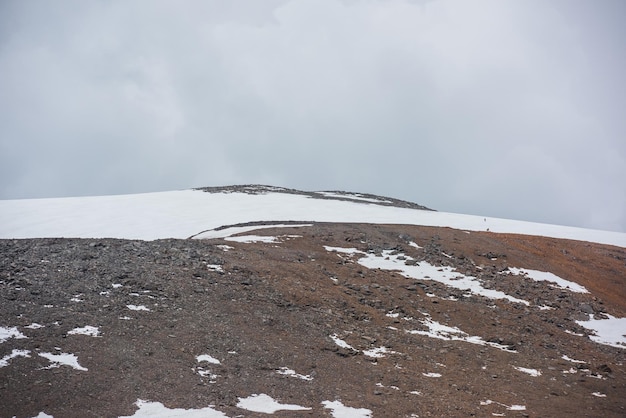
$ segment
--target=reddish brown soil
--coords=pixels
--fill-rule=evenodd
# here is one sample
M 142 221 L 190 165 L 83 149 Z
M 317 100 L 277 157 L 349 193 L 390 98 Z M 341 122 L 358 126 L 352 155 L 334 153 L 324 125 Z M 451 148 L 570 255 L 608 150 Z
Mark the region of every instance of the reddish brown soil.
M 235 407 L 239 398 L 262 392 L 281 402 L 311 407 L 309 412 L 275 412 L 274 417 L 331 416 L 320 402 L 340 400 L 347 406 L 371 409 L 373 417 L 514 416 L 549 417 L 561 416 L 622 417 L 626 415 L 625 349 L 598 344 L 586 337 L 565 332 L 589 334 L 573 320 L 587 318 L 585 311 L 626 316 L 626 249 L 566 240 L 416 226 L 319 224 L 311 227 L 258 230 L 257 235 L 301 235 L 275 243 L 237 243 L 220 240 L 169 240 L 151 241 L 53 239 L 0 241 L 0 327 L 17 326 L 29 339 L 9 339 L 0 345 L 0 359 L 16 349 L 30 350 L 31 358 L 13 358 L 0 371 L 0 417 L 32 417 L 43 411 L 56 417 L 111 417 L 134 414 L 136 399 L 163 402 L 168 408 L 198 408 L 210 405 L 230 416 L 268 416 Z M 392 249 L 436 265 L 455 267 L 461 273 L 477 276 L 492 287 L 531 302 L 531 306 L 471 296 L 424 278 L 408 279 L 395 272 L 366 269 L 353 258 L 324 250 L 324 246 L 355 248 L 365 252 Z M 406 332 L 426 329 L 419 321 L 425 317 L 511 348 L 515 353 L 460 341 L 436 339 Z M 554 289 L 547 283 L 501 273 L 507 266 L 547 271 L 587 287 L 589 295 Z M 55 350 L 75 354 L 86 372 L 65 366 L 44 370 L 50 362 L 36 354 Z M 67 334 L 69 330 L 87 325 L 99 326 L 101 338 Z M 314 378 L 310 381 L 287 377 L 275 372 L 283 366 Z M 394 352 L 378 359 L 365 356 L 362 351 L 383 346 Z M 221 365 L 198 364 L 196 356 L 207 353 L 221 360 Z M 358 351 L 338 347 L 329 336 L 341 338 Z M 537 377 L 516 370 L 513 366 L 541 370 Z M 130 311 L 128 304 L 146 305 L 151 312 Z M 217 375 L 214 379 L 198 375 L 199 365 Z M 207 269 L 207 264 L 221 264 L 223 273 Z M 37 330 L 24 328 L 34 322 L 46 326 Z M 522 411 L 506 410 L 511 405 L 525 405 Z M 234 247 L 227 252 L 216 246 L 222 243 Z M 411 248 L 409 241 L 417 242 L 424 249 Z M 553 306 L 554 310 L 540 310 L 537 305 Z M 423 373 L 440 373 L 441 377 L 427 377 Z M 571 363 L 563 355 L 586 363 Z

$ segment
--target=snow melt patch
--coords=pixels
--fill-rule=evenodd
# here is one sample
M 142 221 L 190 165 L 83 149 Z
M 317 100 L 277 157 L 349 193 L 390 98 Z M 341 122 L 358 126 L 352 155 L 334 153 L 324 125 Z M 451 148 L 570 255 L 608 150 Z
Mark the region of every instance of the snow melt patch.
M 515 368 L 517 370 L 530 375 L 534 377 L 537 377 L 542 375 L 541 371 L 540 371 L 536 369 L 528 368 L 513 366 L 513 368 Z
M 598 343 L 619 348 L 626 348 L 626 318 L 617 318 L 607 314 L 606 313 L 607 319 L 591 319 L 587 321 L 575 321 L 577 324 L 595 332 L 595 335 L 590 335 L 589 338 Z
M 526 410 L 526 407 L 523 405 L 512 405 L 508 407 L 507 406 L 507 410 L 516 411 L 522 411 Z
M 364 254 L 363 252 L 354 248 L 332 247 L 334 246 L 324 246 L 325 250 L 330 252 L 334 252 L 346 254 Z
M 382 347 L 374 348 L 368 350 L 364 350 L 363 353 L 366 356 L 374 358 L 384 358 L 386 353 L 392 354 L 395 354 L 395 352 L 390 350 L 383 346 Z
M 508 410 L 517 411 L 522 411 L 527 409 L 524 405 L 514 405 L 508 406 L 508 405 L 490 400 L 485 400 L 487 401 L 481 401 L 480 404 L 482 406 L 490 405 L 492 404 L 496 404 L 504 407 Z
M 267 243 L 277 243 L 279 238 L 272 236 L 246 235 L 243 236 L 239 236 L 229 237 L 224 238 L 225 240 L 230 241 L 244 243 L 254 243 L 258 242 Z
M 150 311 L 150 309 L 143 305 L 126 305 L 128 309 L 135 311 Z
M 32 330 L 39 329 L 44 327 L 46 326 L 37 323 L 33 323 L 29 325 L 24 328 L 30 329 L 34 329 Z
M 85 335 L 94 337 L 98 337 L 100 336 L 100 332 L 98 327 L 90 326 L 84 326 L 86 327 L 79 328 L 75 328 L 71 330 L 66 334 L 71 335 Z
M 152 402 L 141 400 L 137 400 L 136 404 L 139 409 L 131 416 L 118 417 L 121 418 L 137 418 L 141 417 L 160 418 L 227 418 L 227 415 L 210 407 L 199 409 L 179 409 L 181 408 L 169 409 L 159 402 Z
M 221 376 L 216 374 L 215 374 L 210 371 L 211 370 L 206 370 L 201 367 L 196 368 L 198 369 L 191 369 L 197 372 L 201 377 L 208 377 L 210 381 L 210 383 L 215 383 L 217 378 Z
M 578 293 L 589 293 L 585 287 L 576 283 L 561 278 L 553 273 L 540 271 L 536 270 L 515 268 L 516 267 L 508 267 L 510 272 L 515 275 L 524 275 L 535 281 L 546 281 L 554 284 L 554 287 Z
M 372 414 L 371 410 L 363 408 L 354 408 L 346 406 L 340 401 L 323 401 L 324 408 L 331 410 L 331 414 L 333 418 L 371 418 Z
M 295 370 L 290 369 L 286 367 L 281 367 L 280 369 L 276 371 L 279 374 L 291 377 L 298 378 L 302 380 L 309 381 L 313 380 L 313 377 L 309 375 L 304 375 L 296 373 Z
M 5 356 L 0 359 L 0 368 L 8 366 L 10 360 L 14 358 L 21 357 L 30 357 L 30 352 L 29 350 L 25 350 L 13 349 L 11 353 Z
M 404 262 L 414 260 L 411 257 L 401 253 L 395 253 L 391 250 L 384 250 L 380 256 L 375 254 L 370 253 L 366 254 L 362 252 L 365 256 L 358 260 L 358 264 L 371 269 L 378 269 L 392 271 L 397 271 L 405 277 L 422 280 L 432 280 L 453 288 L 489 298 L 494 299 L 504 299 L 514 302 L 529 305 L 531 304 L 527 301 L 513 297 L 503 292 L 491 289 L 484 288 L 477 278 L 472 276 L 466 276 L 457 272 L 453 268 L 446 266 L 435 266 L 425 261 L 418 262 L 413 265 L 408 265 Z M 344 252 L 359 252 L 355 249 L 344 249 Z
M 443 376 L 439 373 L 431 372 L 427 373 L 422 373 L 422 375 L 426 377 L 437 378 Z
M 483 340 L 481 337 L 475 336 L 470 336 L 465 332 L 456 327 L 452 327 L 441 324 L 429 318 L 420 320 L 420 322 L 427 327 L 428 331 L 416 330 L 406 331 L 411 334 L 415 334 L 443 340 L 463 341 L 474 344 L 481 345 L 485 345 L 500 349 L 501 350 L 515 353 L 516 351 L 509 348 L 509 346 Z
M 316 193 L 330 198 L 347 199 L 356 200 L 365 202 L 376 203 L 393 203 L 388 200 L 384 200 L 372 198 L 364 197 L 360 194 L 356 193 L 351 193 L 343 192 L 345 193 L 329 192 L 325 192 L 317 192 Z
M 330 336 L 330 337 L 336 345 L 337 345 L 342 348 L 350 349 L 355 351 L 359 351 L 347 343 L 343 340 L 339 338 L 338 337 L 336 334 L 334 334 Z
M 235 227 L 221 228 L 202 232 L 192 237 L 195 239 L 207 239 L 226 238 L 235 235 L 258 230 L 262 229 L 283 228 L 295 228 L 312 226 L 312 224 L 271 224 L 269 225 L 261 225 L 251 226 Z M 218 245 L 222 250 L 227 251 L 234 248 L 227 245 Z
M 17 329 L 17 327 L 0 327 L 0 343 L 4 343 L 6 341 L 11 338 L 19 339 L 23 339 L 28 338 Z
M 219 360 L 209 355 L 205 354 L 203 355 L 198 355 L 196 358 L 197 362 L 207 362 L 213 364 L 221 364 Z
M 221 265 L 215 264 L 207 264 L 207 268 L 212 271 L 223 272 L 224 272 L 223 268 Z
M 585 361 L 577 360 L 570 358 L 566 355 L 563 355 L 562 358 L 563 359 L 567 361 L 569 361 L 575 363 L 586 363 Z
M 310 410 L 310 408 L 292 404 L 281 404 L 268 395 L 264 394 L 253 394 L 246 398 L 238 398 L 239 400 L 236 406 L 239 408 L 254 412 L 258 412 L 270 414 L 280 410 L 294 410 L 292 411 Z
M 79 365 L 76 355 L 69 353 L 54 354 L 50 353 L 39 353 L 39 356 L 43 357 L 49 360 L 52 364 L 45 368 L 47 369 L 60 367 L 62 365 L 66 365 L 71 367 L 77 370 L 85 371 L 89 370 L 86 368 Z

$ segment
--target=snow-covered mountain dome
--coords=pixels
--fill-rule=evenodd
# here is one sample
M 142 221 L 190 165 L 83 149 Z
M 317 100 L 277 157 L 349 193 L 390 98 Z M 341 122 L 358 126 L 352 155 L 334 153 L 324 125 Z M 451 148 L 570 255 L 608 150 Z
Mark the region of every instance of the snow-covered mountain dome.
M 477 216 L 438 212 L 417 204 L 396 199 L 366 194 L 334 191 L 308 192 L 272 186 L 246 185 L 138 194 L 86 197 L 9 200 L 0 201 L 0 238 L 37 238 L 54 237 L 77 238 L 120 238 L 149 240 L 167 238 L 211 238 L 227 236 L 234 232 L 224 227 L 244 224 L 334 222 L 351 223 L 398 224 L 447 227 L 472 231 L 504 232 L 588 241 L 626 247 L 626 234 L 620 233 Z

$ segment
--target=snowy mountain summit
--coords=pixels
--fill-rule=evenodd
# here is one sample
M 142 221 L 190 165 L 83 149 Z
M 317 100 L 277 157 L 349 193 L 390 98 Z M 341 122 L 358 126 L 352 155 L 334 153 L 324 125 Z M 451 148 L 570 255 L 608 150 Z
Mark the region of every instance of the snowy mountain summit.
M 308 192 L 269 186 L 248 185 L 119 196 L 0 201 L 0 381 L 5 383 L 0 396 L 2 416 L 21 417 L 109 416 L 114 417 L 230 417 L 245 416 L 396 417 L 437 416 L 624 416 L 626 385 L 626 234 L 438 212 L 417 204 L 375 195 L 334 191 Z
M 0 238 L 42 238 L 46 237 L 143 239 L 188 238 L 206 232 L 203 237 L 220 237 L 224 233 L 209 233 L 226 226 L 251 223 L 304 222 L 330 222 L 440 226 L 471 231 L 504 232 L 588 241 L 626 247 L 626 233 L 620 233 L 468 215 L 437 212 L 421 205 L 396 199 L 366 194 L 332 191 L 322 192 L 306 192 L 273 186 L 246 185 L 139 194 L 68 198 L 13 200 L 0 201 Z

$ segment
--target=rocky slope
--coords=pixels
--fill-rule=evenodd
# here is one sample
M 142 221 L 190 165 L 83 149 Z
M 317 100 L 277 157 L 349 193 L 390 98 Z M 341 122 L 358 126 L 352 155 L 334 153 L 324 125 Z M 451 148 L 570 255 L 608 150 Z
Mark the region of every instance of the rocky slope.
M 258 221 L 243 228 L 216 228 L 222 237 L 206 239 L 164 239 L 149 241 L 117 239 L 0 239 L 0 417 L 45 417 L 192 416 L 215 417 L 299 416 L 332 417 L 553 416 L 620 417 L 626 415 L 626 381 L 623 336 L 612 342 L 593 334 L 588 323 L 626 317 L 626 247 L 552 238 L 406 225 L 345 224 L 312 222 L 306 226 Z M 335 192 L 303 192 L 281 189 L 281 193 L 425 209 L 372 195 Z M 277 189 L 266 186 L 244 186 L 206 190 L 212 193 L 268 193 Z

